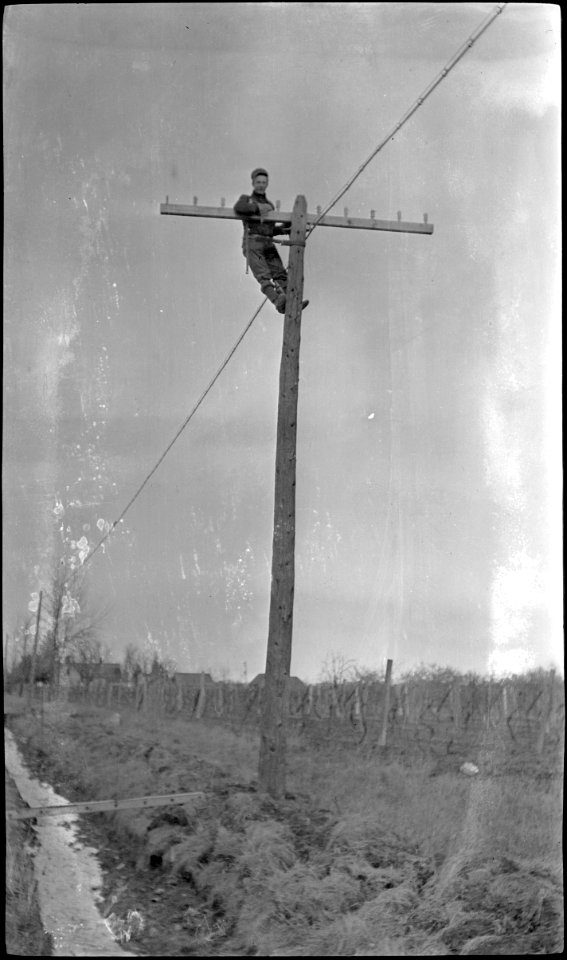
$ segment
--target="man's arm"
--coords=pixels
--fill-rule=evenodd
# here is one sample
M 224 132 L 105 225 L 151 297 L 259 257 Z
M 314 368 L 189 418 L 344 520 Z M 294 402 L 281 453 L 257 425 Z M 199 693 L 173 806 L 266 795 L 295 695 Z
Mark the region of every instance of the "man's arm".
M 240 197 L 233 207 L 235 213 L 240 216 L 250 216 L 259 215 L 260 210 L 258 205 L 249 195 L 241 195 Z
M 244 218 L 258 216 L 260 215 L 260 209 L 256 201 L 247 195 L 242 195 L 232 208 L 236 214 Z M 290 225 L 280 226 L 275 226 L 272 232 L 272 236 L 285 235 L 289 234 L 291 229 Z M 282 221 L 283 224 L 287 224 L 287 221 Z M 276 212 L 275 211 L 272 205 L 272 212 Z

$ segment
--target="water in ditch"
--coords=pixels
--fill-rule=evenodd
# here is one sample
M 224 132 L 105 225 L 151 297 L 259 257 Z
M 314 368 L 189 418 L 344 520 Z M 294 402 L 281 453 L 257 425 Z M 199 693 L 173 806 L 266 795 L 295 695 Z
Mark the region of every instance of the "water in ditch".
M 116 942 L 107 924 L 97 909 L 102 881 L 100 866 L 92 848 L 86 847 L 78 840 L 77 815 L 63 813 L 38 818 L 34 827 L 38 842 L 33 854 L 41 917 L 44 930 L 51 936 L 54 956 L 135 956 Z M 11 732 L 5 729 L 5 765 L 23 800 L 31 807 L 67 804 L 67 800 L 56 793 L 48 784 L 42 783 L 32 777 L 23 762 Z

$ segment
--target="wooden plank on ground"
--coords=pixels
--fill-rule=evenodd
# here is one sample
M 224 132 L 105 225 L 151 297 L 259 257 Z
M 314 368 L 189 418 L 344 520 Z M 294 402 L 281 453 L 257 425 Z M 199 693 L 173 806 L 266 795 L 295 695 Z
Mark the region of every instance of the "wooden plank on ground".
M 196 792 L 144 797 L 81 802 L 32 808 L 21 810 L 7 810 L 7 820 L 14 820 L 35 818 L 41 816 L 93 813 L 112 811 L 123 809 L 140 809 L 171 805 L 182 805 L 192 800 L 201 799 L 206 795 L 200 791 Z

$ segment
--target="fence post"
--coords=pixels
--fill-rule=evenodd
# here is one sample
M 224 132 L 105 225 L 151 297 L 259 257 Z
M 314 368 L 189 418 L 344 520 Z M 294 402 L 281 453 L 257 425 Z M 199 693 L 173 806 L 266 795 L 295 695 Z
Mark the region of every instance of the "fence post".
M 502 709 L 503 719 L 506 721 L 508 717 L 508 704 L 507 689 L 505 681 L 502 687 Z
M 333 682 L 329 692 L 330 693 L 329 702 L 329 717 L 333 716 L 337 719 L 342 719 L 342 715 L 343 717 L 341 702 L 337 692 L 338 688 L 337 684 Z
M 402 721 L 404 728 L 408 726 L 410 722 L 410 714 L 409 697 L 408 688 L 406 682 L 402 686 L 400 693 L 400 696 L 402 708 Z
M 491 681 L 489 679 L 481 685 L 481 710 L 482 726 L 485 730 L 491 727 L 491 722 L 490 716 L 491 710 Z
M 313 711 L 313 698 L 314 700 L 313 691 L 313 685 L 309 683 L 308 687 L 307 696 L 304 703 L 303 711 L 304 715 L 308 716 L 312 715 Z
M 201 673 L 200 680 L 200 685 L 198 697 L 195 711 L 195 715 L 197 719 L 201 719 L 203 715 L 205 707 L 206 695 L 205 682 L 204 673 Z
M 555 670 L 552 668 L 550 675 L 550 683 L 547 710 L 546 708 L 543 712 L 540 727 L 536 744 L 536 752 L 539 756 L 544 752 L 545 738 L 549 732 L 551 719 L 554 707 L 554 690 Z
M 356 684 L 355 691 L 353 709 L 354 718 L 358 721 L 360 720 L 361 710 L 361 703 L 360 684 L 360 680 Z
M 135 693 L 135 708 L 138 712 L 146 698 L 145 693 L 145 678 L 143 674 L 138 674 L 136 682 Z
M 390 693 L 392 669 L 393 660 L 389 659 L 387 661 L 385 681 L 385 689 L 384 706 L 382 722 L 382 728 L 378 744 L 381 747 L 386 747 L 389 708 L 390 704 Z
M 454 725 L 455 733 L 459 732 L 461 724 L 461 709 L 460 684 L 459 680 L 455 680 L 453 685 L 452 692 L 453 721 Z

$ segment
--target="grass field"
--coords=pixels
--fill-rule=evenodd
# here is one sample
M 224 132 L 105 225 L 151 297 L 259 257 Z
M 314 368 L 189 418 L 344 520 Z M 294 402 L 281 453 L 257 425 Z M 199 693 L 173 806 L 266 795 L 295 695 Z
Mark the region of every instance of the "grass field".
M 259 736 L 251 729 L 238 734 L 218 724 L 164 720 L 125 712 L 119 720 L 101 709 L 48 704 L 42 718 L 28 714 L 10 718 L 9 724 L 30 767 L 70 800 L 118 798 L 203 789 L 207 798 L 198 805 L 101 814 L 83 819 L 89 842 L 97 844 L 106 873 L 105 900 L 107 914 L 128 937 L 128 918 L 134 910 L 145 921 L 133 931 L 129 946 L 141 955 L 243 956 L 403 956 L 531 953 L 548 955 L 562 951 L 562 784 L 559 754 L 554 769 L 536 770 L 530 761 L 529 775 L 493 773 L 498 767 L 486 757 L 477 776 L 465 777 L 458 768 L 441 770 L 430 761 L 403 764 L 390 755 L 322 744 L 315 749 L 299 737 L 289 739 L 287 799 L 277 802 L 256 793 Z

